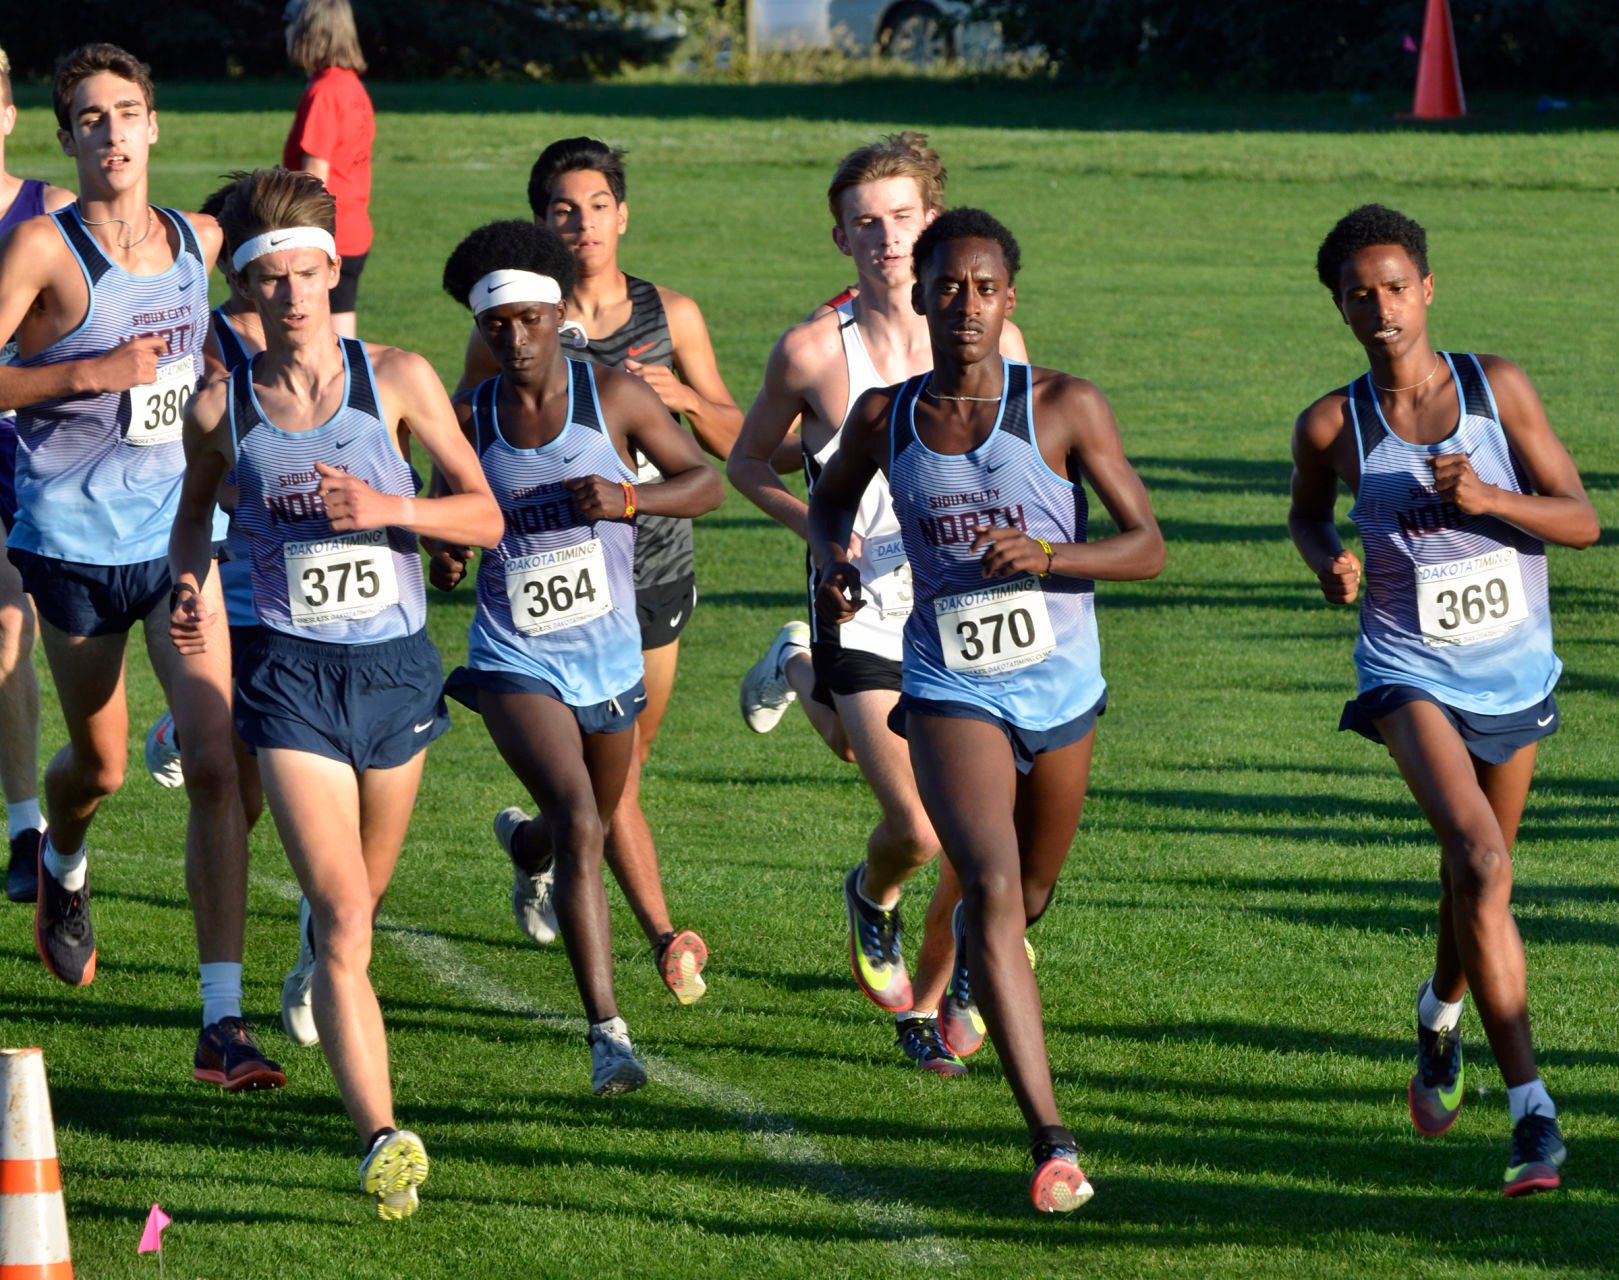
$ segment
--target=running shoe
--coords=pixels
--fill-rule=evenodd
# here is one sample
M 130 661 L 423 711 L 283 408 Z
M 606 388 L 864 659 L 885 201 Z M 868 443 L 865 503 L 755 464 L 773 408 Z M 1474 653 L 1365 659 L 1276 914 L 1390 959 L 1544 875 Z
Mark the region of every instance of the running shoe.
M 145 739 L 145 764 L 153 780 L 162 787 L 173 789 L 184 786 L 183 768 L 176 737 L 174 720 L 171 711 L 165 710 L 149 729 Z
M 259 1049 L 250 1024 L 241 1017 L 229 1016 L 205 1027 L 200 1032 L 194 1056 L 194 1076 L 197 1080 L 217 1085 L 229 1092 L 281 1088 L 286 1084 L 285 1074 L 277 1063 L 266 1058 Z
M 94 978 L 96 966 L 95 938 L 89 911 L 90 893 L 87 874 L 81 890 L 70 892 L 50 873 L 41 855 L 38 865 L 38 885 L 34 933 L 37 952 L 48 970 L 63 983 L 76 986 L 88 985 Z
M 21 832 L 10 840 L 9 859 L 6 876 L 6 895 L 12 902 L 30 902 L 38 899 L 38 868 L 44 837 L 44 831 L 30 829 Z
M 787 661 L 794 649 L 809 650 L 810 631 L 806 622 L 794 620 L 783 625 L 762 657 L 744 675 L 740 688 L 740 709 L 749 730 L 762 734 L 774 729 L 797 696 L 789 686 L 785 671 Z
M 708 955 L 705 941 L 693 930 L 681 930 L 662 939 L 654 948 L 654 959 L 664 983 L 680 1004 L 689 1005 L 701 999 L 706 992 L 706 983 L 702 976 Z
M 939 1021 L 941 1038 L 953 1052 L 963 1057 L 969 1056 L 981 1047 L 985 1036 L 985 1025 L 973 996 L 966 958 L 966 944 L 964 914 L 959 902 L 952 916 L 952 926 L 955 942 L 955 957 L 950 980 L 940 1006 Z
M 935 1020 L 912 1016 L 898 1022 L 896 1029 L 899 1046 L 906 1056 L 921 1070 L 944 1076 L 958 1076 L 967 1073 L 967 1065 L 940 1041 Z
M 515 851 L 520 830 L 530 818 L 518 807 L 508 807 L 497 814 L 494 820 L 494 834 L 512 862 L 514 875 L 511 899 L 514 917 L 520 930 L 536 942 L 546 946 L 555 940 L 559 929 L 554 900 L 555 862 L 551 860 L 543 870 L 531 873 L 518 862 Z
M 1078 1162 L 1081 1152 L 1071 1132 L 1058 1126 L 1049 1126 L 1042 1129 L 1029 1148 L 1036 1167 L 1031 1180 L 1031 1199 L 1036 1209 L 1042 1212 L 1069 1212 L 1082 1207 L 1095 1192 Z
M 634 1091 L 644 1086 L 647 1078 L 644 1066 L 635 1054 L 622 1017 L 615 1017 L 591 1028 L 587 1037 L 591 1052 L 593 1093 L 598 1096 L 610 1096 Z
M 863 992 L 877 1005 L 892 1012 L 912 1007 L 912 989 L 901 951 L 902 922 L 898 906 L 888 909 L 871 906 L 861 896 L 858 890 L 863 864 L 852 868 L 845 878 L 844 891 L 849 927 L 850 962 L 854 975 Z
M 417 1188 L 428 1176 L 429 1160 L 421 1139 L 411 1131 L 393 1129 L 378 1135 L 359 1165 L 359 1178 L 363 1190 L 375 1198 L 377 1218 L 386 1221 L 399 1220 L 414 1214 L 419 1206 Z
M 309 1047 L 319 1044 L 319 1033 L 313 1016 L 311 992 L 315 961 L 311 908 L 306 898 L 300 897 L 298 914 L 300 944 L 295 967 L 285 975 L 281 997 L 281 1022 L 287 1037 L 298 1046 Z
M 1461 1041 L 1458 1027 L 1436 1032 L 1418 1023 L 1417 1069 L 1408 1086 L 1408 1102 L 1411 1119 L 1418 1131 L 1429 1136 L 1437 1136 L 1446 1132 L 1454 1122 L 1462 1106 L 1465 1093 Z M 1429 984 L 1426 979 L 1418 989 L 1418 1008 Z
M 1513 1131 L 1510 1162 L 1504 1176 L 1502 1191 L 1505 1196 L 1515 1197 L 1558 1189 L 1561 1185 L 1559 1169 L 1566 1159 L 1566 1147 L 1555 1118 L 1531 1112 L 1518 1121 Z

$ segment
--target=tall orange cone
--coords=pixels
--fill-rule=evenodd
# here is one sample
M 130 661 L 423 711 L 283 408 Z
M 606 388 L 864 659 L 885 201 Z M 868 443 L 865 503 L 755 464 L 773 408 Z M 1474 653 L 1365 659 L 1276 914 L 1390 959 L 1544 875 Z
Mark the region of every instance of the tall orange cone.
M 1448 119 L 1466 116 L 1466 110 L 1448 0 L 1427 0 L 1412 115 L 1416 119 Z
M 0 1280 L 72 1280 L 73 1272 L 43 1057 L 41 1049 L 0 1049 Z

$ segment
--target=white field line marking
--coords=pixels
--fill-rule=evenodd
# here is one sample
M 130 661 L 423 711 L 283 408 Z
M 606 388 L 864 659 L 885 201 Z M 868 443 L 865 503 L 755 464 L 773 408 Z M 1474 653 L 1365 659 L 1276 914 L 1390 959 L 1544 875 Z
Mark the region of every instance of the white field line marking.
M 848 1173 L 834 1156 L 818 1142 L 798 1132 L 787 1117 L 767 1109 L 747 1093 L 687 1069 L 660 1055 L 641 1055 L 652 1078 L 731 1115 L 748 1143 L 773 1162 L 790 1170 L 819 1193 L 848 1202 L 857 1211 L 857 1220 L 870 1226 L 871 1234 L 907 1245 L 906 1262 L 939 1267 L 963 1268 L 969 1260 L 957 1247 L 924 1221 L 919 1211 L 904 1200 L 884 1198 Z M 536 1007 L 517 992 L 464 957 L 458 949 L 429 930 L 399 923 L 385 916 L 378 921 L 377 934 L 400 948 L 417 968 L 447 988 L 509 1013 L 525 1016 L 583 1038 L 587 1029 L 583 1017 Z M 274 887 L 284 896 L 296 902 L 300 892 L 294 883 L 278 879 Z

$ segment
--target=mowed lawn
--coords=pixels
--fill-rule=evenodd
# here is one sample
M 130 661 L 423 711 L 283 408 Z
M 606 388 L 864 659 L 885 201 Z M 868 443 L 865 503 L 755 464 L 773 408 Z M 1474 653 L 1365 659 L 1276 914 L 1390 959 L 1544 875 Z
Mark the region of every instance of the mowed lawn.
M 78 1275 L 95 1279 L 156 1273 L 134 1248 L 153 1200 L 173 1214 L 165 1258 L 177 1277 L 991 1274 L 1119 1276 L 1608 1274 L 1619 1235 L 1619 1051 L 1614 1040 L 1616 776 L 1619 772 L 1619 451 L 1613 419 L 1615 132 L 1526 132 L 1510 104 L 1467 131 L 1393 129 L 1386 116 L 1328 101 L 1225 115 L 1214 102 L 1163 112 L 1043 93 L 966 82 L 829 90 L 380 88 L 373 250 L 360 305 L 363 334 L 425 351 L 453 383 L 469 320 L 438 285 L 444 257 L 464 232 L 495 216 L 524 216 L 528 165 L 552 137 L 592 132 L 629 147 L 631 220 L 623 264 L 701 301 L 732 393 L 748 402 L 775 334 L 853 277 L 830 243 L 824 189 L 837 157 L 887 128 L 928 125 L 950 168 L 950 200 L 988 206 L 1023 240 L 1018 316 L 1035 361 L 1088 374 L 1109 394 L 1170 542 L 1169 568 L 1156 583 L 1102 586 L 1098 608 L 1110 691 L 1084 822 L 1051 911 L 1034 930 L 1058 1095 L 1098 1194 L 1079 1214 L 1043 1220 L 1028 1206 L 1023 1129 L 990 1047 L 955 1081 L 915 1073 L 849 977 L 839 885 L 875 818 L 869 794 L 793 714 L 765 739 L 746 732 L 736 712 L 736 682 L 784 619 L 803 615 L 801 550 L 734 492 L 697 533 L 702 602 L 684 638 L 679 686 L 643 787 L 676 920 L 708 938 L 710 996 L 684 1010 L 665 994 L 622 898 L 613 895 L 619 1001 L 653 1078 L 641 1094 L 593 1099 L 578 1003 L 561 946 L 542 951 L 515 933 L 490 816 L 525 799 L 470 713 L 433 750 L 410 838 L 378 933 L 373 970 L 389 1026 L 399 1120 L 421 1132 L 435 1163 L 417 1218 L 379 1225 L 354 1185 L 355 1141 L 321 1057 L 287 1043 L 276 1018 L 280 977 L 296 950 L 293 881 L 267 818 L 255 833 L 246 1002 L 290 1086 L 278 1095 L 226 1097 L 189 1078 L 199 1005 L 180 854 L 185 799 L 147 781 L 138 738 L 160 701 L 136 642 L 129 779 L 91 833 L 99 975 L 86 991 L 57 985 L 34 958 L 27 908 L 0 906 L 0 1044 L 45 1046 Z M 1551 554 L 1565 727 L 1545 744 L 1515 863 L 1539 1054 L 1571 1148 L 1563 1192 L 1518 1203 L 1498 1195 L 1509 1132 L 1503 1088 L 1470 1006 L 1466 1015 L 1469 1103 L 1448 1137 L 1421 1139 L 1406 1119 L 1414 990 L 1432 966 L 1437 849 L 1383 751 L 1334 729 L 1352 685 L 1353 612 L 1327 608 L 1284 536 L 1289 428 L 1299 408 L 1364 367 L 1313 271 L 1315 246 L 1337 216 L 1369 199 L 1400 206 L 1430 227 L 1439 343 L 1511 355 L 1531 373 L 1609 528 L 1597 549 Z M 194 208 L 226 171 L 277 159 L 297 85 L 165 89 L 153 197 Z M 36 90 L 7 147 L 12 171 L 69 178 Z M 472 593 L 433 598 L 429 623 L 449 666 L 463 654 Z M 45 755 L 64 739 L 48 702 Z M 931 874 L 907 898 L 918 922 Z

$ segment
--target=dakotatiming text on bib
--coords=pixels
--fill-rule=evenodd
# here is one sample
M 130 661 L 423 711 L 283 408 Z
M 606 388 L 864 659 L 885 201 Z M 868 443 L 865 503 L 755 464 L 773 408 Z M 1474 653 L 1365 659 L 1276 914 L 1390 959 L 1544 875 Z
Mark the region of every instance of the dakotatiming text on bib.
M 1499 637 L 1529 617 L 1517 550 L 1507 546 L 1497 550 L 1445 563 L 1415 566 L 1418 615 L 1424 643 L 1431 646 L 1472 644 Z
M 505 583 L 514 627 L 522 634 L 536 636 L 577 626 L 610 612 L 613 606 L 603 546 L 598 538 L 581 544 L 508 559 L 505 563 Z
M 296 627 L 367 618 L 399 602 L 399 588 L 386 529 L 375 529 L 301 542 L 286 542 L 283 547 L 291 621 Z
M 932 602 L 946 668 L 974 676 L 995 676 L 1038 663 L 1055 651 L 1055 639 L 1043 590 L 1036 580 L 1027 578 L 937 598 Z
M 913 607 L 913 589 L 911 568 L 905 553 L 902 536 L 895 532 L 891 536 L 867 540 L 863 547 L 871 572 L 871 582 L 863 584 L 863 591 L 881 619 L 901 621 L 909 617 Z
M 125 442 L 131 445 L 143 447 L 171 444 L 181 440 L 183 431 L 183 412 L 193 392 L 195 381 L 193 359 L 189 356 L 160 367 L 155 382 L 129 388 L 130 417 Z

